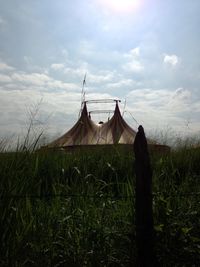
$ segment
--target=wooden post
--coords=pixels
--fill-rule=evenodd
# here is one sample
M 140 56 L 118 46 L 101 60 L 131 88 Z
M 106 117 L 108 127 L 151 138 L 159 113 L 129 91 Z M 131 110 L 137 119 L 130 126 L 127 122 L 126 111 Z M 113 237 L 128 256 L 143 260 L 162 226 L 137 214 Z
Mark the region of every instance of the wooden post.
M 136 180 L 136 238 L 137 254 L 136 267 L 153 267 L 157 266 L 155 259 L 155 256 L 153 252 L 154 240 L 153 220 L 152 203 L 152 171 L 149 156 L 147 142 L 144 131 L 143 127 L 139 126 L 134 143 L 135 162 Z

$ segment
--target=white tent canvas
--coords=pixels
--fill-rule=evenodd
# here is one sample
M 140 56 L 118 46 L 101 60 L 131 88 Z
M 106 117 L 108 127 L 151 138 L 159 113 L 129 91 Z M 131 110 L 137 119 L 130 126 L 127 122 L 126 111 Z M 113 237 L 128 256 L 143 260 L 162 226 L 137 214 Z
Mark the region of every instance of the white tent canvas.
M 118 102 L 116 102 L 115 110 L 113 115 L 111 119 L 106 122 L 101 124 L 97 124 L 91 119 L 87 110 L 87 106 L 85 101 L 82 112 L 80 117 L 73 127 L 67 132 L 59 138 L 47 145 L 47 148 L 66 149 L 66 150 L 71 148 L 80 147 L 90 146 L 111 145 L 133 145 L 136 135 L 136 131 L 131 128 L 126 122 L 123 118 L 119 109 Z M 155 146 L 163 148 L 167 146 L 162 146 L 157 144 L 153 141 L 147 140 L 148 144 L 155 147 Z

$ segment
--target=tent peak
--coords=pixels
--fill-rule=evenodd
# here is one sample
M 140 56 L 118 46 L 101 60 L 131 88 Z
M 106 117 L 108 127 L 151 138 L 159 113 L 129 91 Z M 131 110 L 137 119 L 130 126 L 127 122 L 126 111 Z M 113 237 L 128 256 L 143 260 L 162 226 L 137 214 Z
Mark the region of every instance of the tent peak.
M 117 100 L 116 103 L 114 112 L 114 116 L 118 115 L 117 114 L 121 116 L 121 114 Z
M 86 102 L 84 102 L 84 104 L 81 114 L 80 118 L 81 117 L 82 117 L 85 116 L 83 117 L 88 116 L 88 114 Z

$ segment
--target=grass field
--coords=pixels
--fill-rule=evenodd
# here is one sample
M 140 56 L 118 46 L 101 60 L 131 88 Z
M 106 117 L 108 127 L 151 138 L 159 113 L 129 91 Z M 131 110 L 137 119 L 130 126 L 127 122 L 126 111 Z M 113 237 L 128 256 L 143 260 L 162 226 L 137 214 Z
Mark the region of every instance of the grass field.
M 0 256 L 0 266 L 71 266 L 129 266 L 131 260 L 135 261 L 135 214 L 134 210 L 135 192 L 135 184 L 134 161 L 133 153 L 124 153 L 114 149 L 108 154 L 101 150 L 95 152 L 70 154 L 45 152 L 40 153 L 20 152 L 9 153 L 5 152 L 0 154 L 0 241 L 1 245 Z M 156 248 L 157 256 L 161 266 L 200 266 L 200 149 L 191 149 L 181 148 L 164 157 L 153 155 L 151 157 L 153 172 L 153 206 L 156 237 Z

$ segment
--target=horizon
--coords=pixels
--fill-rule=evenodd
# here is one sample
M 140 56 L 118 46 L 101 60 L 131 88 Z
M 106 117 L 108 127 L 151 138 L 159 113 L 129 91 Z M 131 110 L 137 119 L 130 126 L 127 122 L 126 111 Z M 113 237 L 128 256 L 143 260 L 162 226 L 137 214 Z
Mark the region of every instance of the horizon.
M 57 140 L 57 139 L 71 131 L 77 123 L 81 117 L 81 108 L 79 114 L 75 122 L 68 129 L 63 132 L 58 131 L 53 134 L 49 131 L 49 127 L 48 122 L 44 123 L 38 120 L 40 107 L 42 101 L 31 110 L 29 110 L 29 120 L 26 121 L 26 125 L 24 129 L 21 129 L 21 133 L 13 134 L 7 136 L 0 139 L 0 152 L 5 152 L 24 151 L 24 149 L 30 151 L 34 148 L 34 150 L 47 145 Z M 180 132 L 175 131 L 170 127 L 163 129 L 154 129 L 151 131 L 142 126 L 144 129 L 146 137 L 147 138 L 152 142 L 161 145 L 168 146 L 172 149 L 190 148 L 194 148 L 199 147 L 200 141 L 199 135 L 195 134 L 189 134 L 187 135 Z M 113 111 L 109 110 L 108 116 L 104 114 L 104 120 L 102 121 L 99 117 L 99 113 L 101 113 L 101 108 L 100 110 L 96 109 L 97 113 L 98 114 L 91 114 L 93 115 L 89 118 L 97 125 L 101 124 L 102 122 L 105 123 L 113 118 L 116 105 L 116 100 L 110 99 L 114 103 L 108 102 L 109 108 L 112 103 L 113 105 Z M 135 124 L 135 127 L 132 127 L 128 122 L 128 125 L 137 133 L 140 125 L 130 113 Z M 126 106 L 118 99 L 117 101 L 121 115 L 123 119 L 127 123 L 126 119 L 123 114 L 127 111 L 124 109 L 122 114 L 122 109 L 120 108 L 120 104 Z M 87 104 L 88 117 L 90 112 L 96 107 L 92 99 L 90 109 Z M 86 103 L 91 101 L 87 100 Z M 95 115 L 98 116 L 94 119 Z M 102 104 L 100 100 L 99 104 Z

